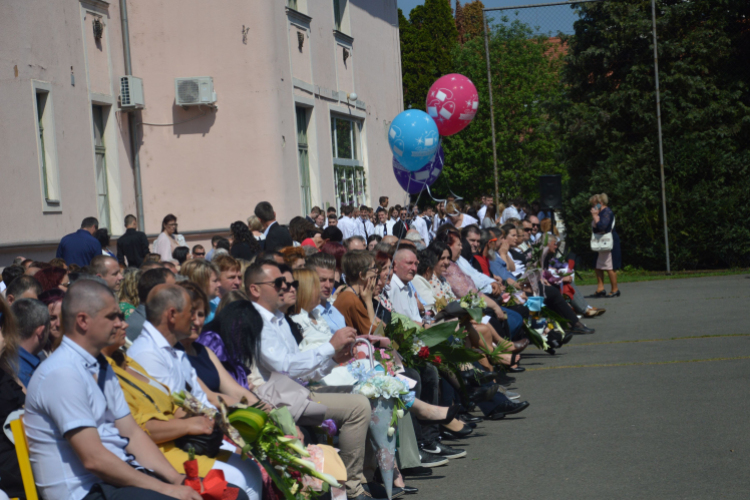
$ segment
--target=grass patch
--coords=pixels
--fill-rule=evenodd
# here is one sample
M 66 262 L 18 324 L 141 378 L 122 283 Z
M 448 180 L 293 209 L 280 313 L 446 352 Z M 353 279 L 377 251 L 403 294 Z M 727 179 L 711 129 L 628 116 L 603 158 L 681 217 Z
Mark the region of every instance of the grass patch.
M 664 280 L 705 277 L 750 274 L 750 269 L 744 268 L 721 270 L 676 271 L 673 271 L 671 275 L 667 275 L 665 271 L 648 271 L 641 269 L 635 269 L 630 266 L 626 266 L 625 268 L 617 272 L 617 279 L 618 283 L 626 283 L 646 281 Z M 577 276 L 576 283 L 582 285 L 597 284 L 594 270 L 577 271 Z M 605 272 L 605 286 L 608 286 L 608 279 Z

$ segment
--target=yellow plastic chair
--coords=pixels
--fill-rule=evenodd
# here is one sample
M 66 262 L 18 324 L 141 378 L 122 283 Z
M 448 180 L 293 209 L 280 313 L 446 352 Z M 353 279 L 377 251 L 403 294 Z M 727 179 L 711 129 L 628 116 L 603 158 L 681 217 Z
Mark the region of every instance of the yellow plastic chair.
M 28 443 L 26 437 L 22 420 L 18 419 L 10 423 L 12 433 L 14 438 L 16 451 L 25 492 L 27 500 L 38 500 L 38 496 L 36 488 L 30 461 Z

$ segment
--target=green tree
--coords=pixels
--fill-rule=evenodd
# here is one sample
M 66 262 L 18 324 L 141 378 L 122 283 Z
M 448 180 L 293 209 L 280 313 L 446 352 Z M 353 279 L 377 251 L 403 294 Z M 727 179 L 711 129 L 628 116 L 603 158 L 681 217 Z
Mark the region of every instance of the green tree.
M 482 25 L 484 4 L 479 0 L 474 0 L 474 1 L 467 3 L 463 6 L 463 24 L 465 35 L 465 40 L 479 36 L 483 36 L 483 29 Z
M 457 43 L 458 34 L 449 0 L 425 0 L 424 4 L 416 7 L 412 10 L 407 21 L 399 9 L 399 23 L 401 42 L 402 74 L 404 94 L 404 107 L 424 110 L 427 91 L 434 81 L 441 76 L 453 72 L 453 50 Z
M 545 38 L 533 38 L 531 28 L 516 19 L 512 21 L 506 19 L 501 24 L 491 27 L 490 48 L 499 174 L 499 193 L 502 201 L 521 195 L 533 199 L 538 197 L 538 176 L 545 174 L 563 174 L 565 170 L 558 160 L 559 145 L 554 124 L 546 108 L 561 97 L 560 74 L 561 58 L 546 55 L 554 44 Z M 455 71 L 470 78 L 479 91 L 480 107 L 471 125 L 456 135 L 443 138 L 443 146 L 446 152 L 446 166 L 435 187 L 436 193 L 444 195 L 450 189 L 468 199 L 473 199 L 481 193 L 494 193 L 494 176 L 489 98 L 484 43 L 483 37 L 479 36 L 454 49 Z
M 659 53 L 667 203 L 672 264 L 675 269 L 743 265 L 750 264 L 750 96 L 748 88 L 749 29 L 750 5 L 744 0 L 670 0 L 657 2 Z M 563 74 L 568 96 L 557 110 L 563 136 L 561 153 L 570 175 L 564 216 L 573 248 L 585 253 L 590 236 L 589 195 L 605 191 L 617 216 L 617 228 L 622 240 L 623 263 L 663 270 L 665 250 L 663 240 L 650 3 L 644 0 L 624 0 L 582 5 Z

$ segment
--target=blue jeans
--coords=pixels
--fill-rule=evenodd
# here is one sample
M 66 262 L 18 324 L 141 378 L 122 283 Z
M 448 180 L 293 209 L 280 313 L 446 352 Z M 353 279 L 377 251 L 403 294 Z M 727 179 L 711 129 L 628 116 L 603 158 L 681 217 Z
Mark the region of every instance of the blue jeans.
M 507 317 L 508 326 L 510 331 L 510 336 L 512 341 L 518 340 L 523 337 L 523 333 L 522 326 L 523 320 L 522 316 L 518 313 L 508 308 L 500 307 L 506 313 Z

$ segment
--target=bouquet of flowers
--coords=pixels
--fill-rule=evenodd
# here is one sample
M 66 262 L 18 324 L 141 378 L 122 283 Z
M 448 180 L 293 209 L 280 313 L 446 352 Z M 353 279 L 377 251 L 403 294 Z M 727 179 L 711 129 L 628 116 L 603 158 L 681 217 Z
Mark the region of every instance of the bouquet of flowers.
M 482 320 L 483 311 L 486 307 L 486 303 L 483 296 L 479 296 L 477 292 L 469 291 L 459 302 L 460 306 L 471 316 L 473 320 L 478 322 Z
M 263 467 L 287 500 L 308 500 L 315 491 L 300 488 L 300 480 L 306 476 L 311 476 L 322 481 L 322 490 L 327 491 L 329 486 L 342 487 L 335 478 L 318 470 L 313 462 L 309 460 L 310 454 L 296 436 L 296 430 L 293 419 L 288 409 L 284 407 L 273 410 L 270 415 L 254 406 L 248 406 L 244 400 L 239 404 L 229 408 L 220 397 L 219 411 L 206 407 L 191 394 L 182 391 L 171 395 L 175 404 L 184 409 L 188 416 L 204 415 L 215 417 L 226 437 L 242 450 L 243 455 L 254 459 Z

